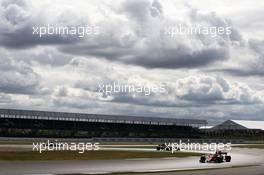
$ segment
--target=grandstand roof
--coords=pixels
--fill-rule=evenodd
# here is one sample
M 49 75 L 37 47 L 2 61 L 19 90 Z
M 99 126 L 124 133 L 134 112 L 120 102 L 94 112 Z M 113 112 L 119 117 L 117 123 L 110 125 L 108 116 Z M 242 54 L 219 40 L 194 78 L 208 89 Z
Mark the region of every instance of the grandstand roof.
M 59 112 L 37 111 L 30 110 L 8 109 L 0 109 L 0 117 L 15 118 L 31 119 L 50 120 L 59 120 L 76 121 L 97 122 L 120 123 L 144 124 L 161 125 L 207 125 L 207 120 L 187 119 L 164 118 L 156 117 L 141 117 L 133 116 L 111 115 L 90 114 L 76 113 Z
M 264 130 L 264 121 L 260 121 L 244 120 L 227 120 L 222 123 L 210 129 L 215 130 L 249 130 L 247 129 L 256 130 Z
M 259 129 L 264 130 L 264 121 L 259 121 L 243 120 L 230 120 L 248 129 Z

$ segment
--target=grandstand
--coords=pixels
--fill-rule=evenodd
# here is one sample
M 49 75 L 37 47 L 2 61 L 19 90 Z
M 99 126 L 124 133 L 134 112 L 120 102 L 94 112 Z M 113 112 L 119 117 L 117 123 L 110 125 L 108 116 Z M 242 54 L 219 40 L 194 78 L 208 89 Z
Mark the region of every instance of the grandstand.
M 119 116 L 115 115 L 82 114 L 78 113 L 54 112 L 26 110 L 8 109 L 0 109 L 0 137 L 13 137 L 11 136 L 19 137 L 76 137 L 80 138 L 103 137 L 145 137 L 162 138 L 160 137 L 169 138 L 199 138 L 199 131 L 198 127 L 204 126 L 208 123 L 204 120 L 188 119 L 162 118 L 154 117 Z

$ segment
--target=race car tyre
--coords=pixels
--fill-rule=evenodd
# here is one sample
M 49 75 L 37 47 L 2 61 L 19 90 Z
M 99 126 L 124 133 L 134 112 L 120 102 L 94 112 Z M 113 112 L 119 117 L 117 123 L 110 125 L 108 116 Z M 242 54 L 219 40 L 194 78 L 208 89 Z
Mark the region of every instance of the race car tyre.
M 225 158 L 226 162 L 231 162 L 231 156 L 226 156 Z
M 200 159 L 200 163 L 205 163 L 206 159 L 204 156 L 201 156 Z

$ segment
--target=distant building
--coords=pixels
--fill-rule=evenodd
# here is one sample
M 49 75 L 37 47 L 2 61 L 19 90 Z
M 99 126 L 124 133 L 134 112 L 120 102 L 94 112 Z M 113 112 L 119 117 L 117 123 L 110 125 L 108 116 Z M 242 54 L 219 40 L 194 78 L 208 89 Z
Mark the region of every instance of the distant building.
M 208 130 L 213 128 L 215 126 L 202 126 L 198 128 L 201 130 Z
M 210 128 L 213 130 L 260 130 L 264 131 L 264 121 L 259 121 L 243 120 L 228 120 L 220 124 L 215 126 L 216 127 Z

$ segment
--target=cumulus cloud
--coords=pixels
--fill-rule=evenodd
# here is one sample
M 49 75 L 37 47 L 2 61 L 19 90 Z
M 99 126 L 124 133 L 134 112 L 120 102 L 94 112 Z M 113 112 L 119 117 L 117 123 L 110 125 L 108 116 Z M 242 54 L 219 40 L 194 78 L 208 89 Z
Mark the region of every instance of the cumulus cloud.
M 21 61 L 22 62 L 17 62 L 13 60 L 6 55 L 1 54 L 0 57 L 0 75 L 1 73 L 0 80 L 0 88 L 1 92 L 15 94 L 39 94 L 47 92 L 45 91 L 47 90 L 41 88 L 40 83 L 40 76 L 36 73 L 28 66 Z
M 192 76 L 181 79 L 176 82 L 176 93 L 179 98 L 190 101 L 196 101 L 199 103 L 206 103 L 210 104 L 214 103 L 223 104 L 236 104 L 234 103 L 248 104 L 263 103 L 263 92 L 258 92 L 253 90 L 246 85 L 238 83 L 231 84 L 226 80 L 222 78 L 218 77 L 204 76 Z
M 87 74 L 93 74 L 93 77 L 89 78 L 79 79 L 74 86 L 74 88 L 80 89 L 93 94 L 93 100 L 120 103 L 124 103 L 140 105 L 166 107 L 194 107 L 208 105 L 239 105 L 260 104 L 264 102 L 264 92 L 255 90 L 245 84 L 237 82 L 231 82 L 224 78 L 219 76 L 200 75 L 186 76 L 182 78 L 175 79 L 171 77 L 167 77 L 167 81 L 164 81 L 163 77 L 156 77 L 156 79 L 150 79 L 139 74 L 131 75 L 127 72 L 122 72 L 119 67 L 113 68 L 111 65 L 99 66 L 100 63 L 94 60 L 93 62 L 89 62 L 85 59 L 75 59 L 73 66 L 80 70 L 80 66 Z M 147 96 L 145 93 L 129 92 L 118 92 L 106 94 L 103 92 L 99 92 L 99 85 L 113 85 L 114 83 L 121 85 L 128 85 L 136 87 L 142 87 L 146 86 L 151 87 L 158 87 L 162 85 L 166 90 L 163 92 L 151 93 Z
M 124 2 L 115 15 L 124 16 L 125 20 L 118 18 L 117 19 L 110 16 L 107 20 L 112 22 L 106 22 L 101 25 L 102 33 L 98 37 L 92 38 L 88 38 L 85 42 L 77 44 L 73 46 L 62 46 L 59 50 L 76 55 L 91 56 L 99 58 L 103 58 L 112 61 L 116 61 L 125 64 L 137 65 L 148 68 L 190 68 L 208 65 L 215 62 L 224 60 L 229 57 L 229 46 L 232 41 L 231 38 L 224 36 L 218 36 L 214 38 L 205 35 L 201 36 L 192 35 L 188 36 L 178 36 L 174 38 L 166 35 L 167 28 L 176 26 L 180 24 L 188 25 L 188 23 L 219 27 L 220 26 L 225 27 L 229 25 L 228 21 L 210 13 L 202 14 L 200 12 L 192 13 L 194 10 L 187 7 L 183 14 L 185 17 L 186 22 L 176 18 L 172 20 L 169 18 L 169 14 L 164 15 L 162 4 L 158 1 L 128 1 L 130 0 Z
M 220 2 L 219 8 L 212 8 L 209 3 L 196 3 L 192 1 L 187 5 L 182 1 L 139 0 L 122 0 L 111 2 L 104 0 L 93 2 L 78 0 L 74 3 L 58 0 L 51 3 L 47 1 L 13 0 L 1 0 L 0 5 L 0 56 L 0 102 L 2 106 L 55 110 L 92 112 L 99 113 L 110 113 L 130 115 L 163 116 L 197 118 L 201 119 L 214 117 L 220 120 L 250 116 L 252 118 L 259 118 L 263 112 L 263 71 L 264 45 L 259 28 L 256 36 L 253 27 L 247 28 L 242 26 L 248 23 L 244 18 L 245 11 L 240 12 L 241 7 L 236 9 L 236 15 L 232 13 Z M 46 25 L 49 24 L 60 24 L 64 26 L 98 26 L 99 34 L 82 38 L 62 35 L 46 35 L 41 38 L 32 34 L 32 27 Z M 199 25 L 210 27 L 232 27 L 232 32 L 230 36 L 222 35 L 212 36 L 203 34 L 193 35 L 177 35 L 173 38 L 168 32 L 168 28 L 180 25 L 186 26 Z M 98 92 L 100 84 L 130 84 L 140 87 L 165 85 L 166 93 L 154 93 L 147 96 L 142 93 L 115 93 L 105 94 Z M 251 22 L 251 26 L 262 26 L 261 18 L 255 18 Z M 257 76 L 258 81 L 250 80 L 251 76 Z M 236 19 L 242 14 L 243 19 Z M 235 6 L 242 4 L 230 3 Z
M 246 42 L 247 48 L 246 46 L 247 52 L 246 51 L 247 56 L 246 58 L 242 63 L 242 61 L 237 65 L 231 65 L 227 67 L 208 70 L 208 72 L 222 72 L 230 74 L 234 76 L 243 77 L 248 77 L 252 76 L 261 77 L 264 75 L 264 51 L 263 53 L 264 45 L 264 41 L 259 39 L 249 39 L 247 43 Z M 234 50 L 238 52 L 240 51 L 238 50 Z
M 73 22 L 66 16 L 62 14 L 55 16 L 50 16 L 44 11 L 31 5 L 30 5 L 29 1 L 21 0 L 23 1 L 17 0 L 3 0 L 0 4 L 0 32 L 1 30 L 0 39 L 0 44 L 5 47 L 15 49 L 20 48 L 20 49 L 32 47 L 39 45 L 46 45 L 67 44 L 71 44 L 77 41 L 82 40 L 77 37 L 67 36 L 57 34 L 49 35 L 45 35 L 40 38 L 38 35 L 33 35 L 33 27 L 47 26 L 49 24 L 60 25 L 65 26 L 70 25 L 75 26 L 77 25 Z
M 260 91 L 255 91 L 246 85 L 238 83 L 231 83 L 224 79 L 219 77 L 205 76 L 192 76 L 179 79 L 174 83 L 167 83 L 167 94 L 157 94 L 147 97 L 143 95 L 141 96 L 134 96 L 130 94 L 126 94 L 122 96 L 118 93 L 117 95 L 113 94 L 113 101 L 124 102 L 133 102 L 137 104 L 143 105 L 164 106 L 187 107 L 202 106 L 210 104 L 211 105 L 230 105 L 241 104 L 245 105 L 250 104 L 260 104 L 264 102 L 264 92 Z
M 56 67 L 63 66 L 70 63 L 70 62 L 73 57 L 71 56 L 60 53 L 55 49 L 51 47 L 47 47 L 43 48 L 38 47 L 30 50 L 26 52 L 23 50 L 17 50 L 15 53 L 14 51 L 9 53 L 10 56 L 14 59 L 18 61 L 22 61 L 29 65 L 40 64 L 38 65 L 47 66 L 51 66 Z
M 179 24 L 188 25 L 188 23 L 195 24 L 204 24 L 207 26 L 225 27 L 229 25 L 228 20 L 219 17 L 210 13 L 203 14 L 191 8 L 184 6 L 185 10 L 182 14 L 185 18 L 185 22 L 178 18 L 171 19 L 170 14 L 166 14 L 163 8 L 162 3 L 157 0 L 132 1 L 128 0 L 121 3 L 114 8 L 101 5 L 103 9 L 110 11 L 109 16 L 98 19 L 87 20 L 87 16 L 92 14 L 80 16 L 76 14 L 75 10 L 70 10 L 66 16 L 64 11 L 59 12 L 50 18 L 45 11 L 39 11 L 33 6 L 26 2 L 17 3 L 17 1 L 6 1 L 1 4 L 2 12 L 0 20 L 2 24 L 9 24 L 1 27 L 1 31 L 0 39 L 3 46 L 13 48 L 18 48 L 33 47 L 37 45 L 58 45 L 58 49 L 63 52 L 78 55 L 91 56 L 112 61 L 120 62 L 126 64 L 138 65 L 149 68 L 183 68 L 204 66 L 221 60 L 227 59 L 229 55 L 229 44 L 233 37 L 229 38 L 224 36 L 219 36 L 215 38 L 208 36 L 177 36 L 177 39 L 164 35 L 166 28 Z M 99 27 L 100 31 L 100 35 L 84 38 L 56 35 L 46 35 L 42 38 L 32 35 L 32 27 L 50 24 L 64 24 L 65 26 L 90 25 L 92 24 Z M 74 17 L 76 21 L 72 20 Z

